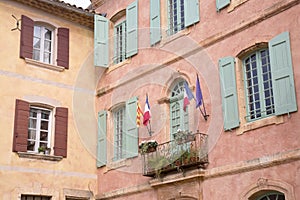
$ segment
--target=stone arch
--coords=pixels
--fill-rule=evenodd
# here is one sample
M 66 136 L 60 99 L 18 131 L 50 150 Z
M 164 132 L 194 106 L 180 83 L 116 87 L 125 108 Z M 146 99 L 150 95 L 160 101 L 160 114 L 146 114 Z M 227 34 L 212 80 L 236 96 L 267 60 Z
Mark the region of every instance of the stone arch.
M 293 186 L 287 183 L 282 181 L 272 180 L 265 178 L 259 178 L 256 183 L 254 183 L 245 189 L 240 198 L 240 200 L 251 200 L 255 199 L 255 197 L 259 195 L 263 192 L 267 192 L 271 191 L 283 193 L 285 196 L 285 200 L 295 200 Z

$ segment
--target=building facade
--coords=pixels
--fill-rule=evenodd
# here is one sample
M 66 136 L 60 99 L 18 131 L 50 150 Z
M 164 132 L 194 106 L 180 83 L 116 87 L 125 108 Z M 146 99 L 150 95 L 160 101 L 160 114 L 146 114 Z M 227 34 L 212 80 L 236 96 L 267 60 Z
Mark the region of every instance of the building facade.
M 298 65 L 300 58 L 299 0 L 281 0 L 269 1 L 247 0 L 219 0 L 215 1 L 203 0 L 152 0 L 148 1 L 128 0 L 113 1 L 105 0 L 94 0 L 91 5 L 95 11 L 95 41 L 94 62 L 102 71 L 96 90 L 95 109 L 98 116 L 97 166 L 98 188 L 97 199 L 180 199 L 209 200 L 218 199 L 249 200 L 282 199 L 295 200 L 300 198 L 299 171 L 300 158 L 299 121 L 299 91 L 300 83 Z M 140 103 L 142 112 L 150 110 L 151 119 L 137 127 L 137 110 Z M 151 146 L 156 146 L 156 151 L 148 153 L 146 149 Z M 197 161 L 192 161 L 192 151 L 196 151 Z M 185 142 L 179 142 L 181 132 L 184 136 Z M 192 140 L 186 140 L 189 134 L 194 136 Z M 190 160 L 185 163 L 187 156 Z
M 96 126 L 89 129 L 85 127 L 90 125 L 87 117 L 87 111 L 83 113 L 85 107 L 83 102 L 87 103 L 89 98 L 94 99 L 96 73 L 93 63 L 93 13 L 60 1 L 39 1 L 8 0 L 0 2 L 1 28 L 1 52 L 0 82 L 1 88 L 0 93 L 2 106 L 0 110 L 2 117 L 0 121 L 1 133 L 0 180 L 0 199 L 6 200 L 17 199 L 45 200 L 50 199 L 93 199 L 97 187 L 96 164 L 95 159 L 96 145 L 89 145 L 84 136 L 88 136 L 93 128 L 96 132 Z

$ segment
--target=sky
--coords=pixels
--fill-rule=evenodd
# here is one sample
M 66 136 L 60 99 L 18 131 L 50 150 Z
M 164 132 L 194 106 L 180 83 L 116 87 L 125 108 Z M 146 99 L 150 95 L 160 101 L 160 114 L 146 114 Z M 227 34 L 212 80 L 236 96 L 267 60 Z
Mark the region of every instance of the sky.
M 90 0 L 60 0 L 66 2 L 66 3 L 70 3 L 72 5 L 76 5 L 77 7 L 81 7 L 85 9 L 86 8 L 91 4 Z

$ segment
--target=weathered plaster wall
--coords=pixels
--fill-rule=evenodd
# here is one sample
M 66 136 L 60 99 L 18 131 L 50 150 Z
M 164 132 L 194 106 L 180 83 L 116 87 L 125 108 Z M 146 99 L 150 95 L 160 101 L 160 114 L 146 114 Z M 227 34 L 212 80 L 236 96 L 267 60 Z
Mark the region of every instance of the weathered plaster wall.
M 0 111 L 1 117 L 0 123 L 1 131 L 0 135 L 1 141 L 0 150 L 1 154 L 0 159 L 0 199 L 8 200 L 20 198 L 20 194 L 39 194 L 52 196 L 52 199 L 64 199 L 64 189 L 76 189 L 78 194 L 83 191 L 90 194 L 89 189 L 95 192 L 97 180 L 96 171 L 95 152 L 90 151 L 86 146 L 82 138 L 85 134 L 75 118 L 74 114 L 83 110 L 83 107 L 77 107 L 74 97 L 85 99 L 87 94 L 93 96 L 95 84 L 91 89 L 88 80 L 96 77 L 86 77 L 86 73 L 94 74 L 93 59 L 92 55 L 93 47 L 93 31 L 83 26 L 59 18 L 54 15 L 37 10 L 12 1 L 0 1 L 0 7 L 1 27 L 0 33 L 1 37 L 0 42 L 2 46 L 0 52 L 1 59 L 0 64 L 0 86 L 1 107 Z M 21 99 L 33 102 L 42 102 L 56 107 L 61 106 L 69 108 L 68 141 L 68 156 L 60 161 L 50 161 L 22 158 L 12 151 L 15 105 L 16 99 Z M 51 23 L 57 27 L 68 27 L 70 31 L 70 49 L 69 53 L 70 69 L 60 72 L 29 64 L 19 57 L 20 41 L 20 30 L 11 31 L 11 29 L 16 27 L 16 20 L 10 15 L 14 15 L 19 20 L 21 15 L 25 15 L 35 20 L 39 20 Z M 84 91 L 79 95 L 78 88 Z M 86 113 L 82 113 L 82 117 L 86 116 Z M 76 197 L 76 191 L 72 193 Z
M 258 178 L 275 179 L 293 185 L 295 193 L 300 190 L 297 181 L 299 153 L 295 155 L 295 163 L 274 165 L 273 167 L 257 168 L 253 171 L 246 167 L 251 164 L 251 160 L 267 156 L 282 155 L 284 160 L 285 153 L 294 150 L 298 152 L 300 147 L 299 132 L 299 112 L 292 113 L 288 116 L 274 117 L 267 120 L 258 121 L 253 124 L 245 123 L 244 116 L 240 116 L 242 122 L 240 128 L 227 132 L 223 132 L 223 123 L 220 88 L 218 60 L 223 57 L 228 56 L 236 57 L 243 50 L 257 43 L 266 42 L 282 32 L 289 31 L 290 37 L 296 93 L 298 107 L 300 103 L 299 90 L 300 86 L 299 71 L 297 66 L 300 61 L 299 49 L 300 41 L 299 36 L 300 32 L 299 1 L 291 0 L 262 1 L 254 0 L 244 1 L 244 3 L 233 9 L 233 7 L 216 12 L 215 7 L 215 1 L 202 0 L 200 4 L 200 22 L 171 37 L 163 36 L 162 41 L 154 47 L 148 49 L 149 43 L 147 27 L 149 26 L 149 1 L 139 1 L 139 53 L 122 64 L 110 66 L 99 81 L 97 89 L 100 97 L 96 98 L 96 110 L 106 109 L 110 111 L 113 106 L 128 99 L 133 96 L 137 96 L 143 106 L 145 101 L 145 93 L 149 94 L 152 116 L 152 127 L 155 132 L 152 138 L 162 142 L 169 141 L 169 104 L 162 101 L 170 96 L 170 90 L 173 81 L 180 77 L 185 78 L 191 86 L 195 88 L 196 72 L 199 75 L 206 108 L 210 115 L 208 121 L 204 120 L 198 110 L 194 109 L 194 103 L 191 104 L 190 125 L 192 131 L 199 130 L 209 135 L 209 163 L 207 171 L 208 176 L 220 167 L 225 171 L 233 168 L 236 163 L 245 162 L 245 170 L 235 175 L 227 175 L 211 179 L 204 179 L 203 186 L 203 199 L 219 199 L 222 192 L 226 192 L 224 199 L 234 198 L 239 200 L 239 195 L 250 185 L 256 182 Z M 99 194 L 114 195 L 113 191 L 118 191 L 120 196 L 127 194 L 134 185 L 147 184 L 148 178 L 136 175 L 132 176 L 131 166 L 140 167 L 140 157 L 128 161 L 128 166 L 109 170 L 105 167 L 98 169 L 99 184 L 98 189 Z M 107 14 L 109 19 L 133 1 L 112 1 L 107 1 L 100 7 L 95 10 Z M 245 114 L 243 87 L 239 58 L 236 58 L 236 67 L 239 97 L 240 113 Z M 166 1 L 161 1 L 162 31 L 167 29 L 165 12 Z M 111 113 L 108 111 L 108 132 L 110 141 L 113 141 L 113 127 Z M 146 128 L 142 126 L 139 130 L 140 140 L 149 139 Z M 130 171 L 126 176 L 123 171 Z M 218 186 L 225 190 L 217 190 Z M 256 127 L 253 131 L 250 127 Z M 260 166 L 260 162 L 254 164 Z

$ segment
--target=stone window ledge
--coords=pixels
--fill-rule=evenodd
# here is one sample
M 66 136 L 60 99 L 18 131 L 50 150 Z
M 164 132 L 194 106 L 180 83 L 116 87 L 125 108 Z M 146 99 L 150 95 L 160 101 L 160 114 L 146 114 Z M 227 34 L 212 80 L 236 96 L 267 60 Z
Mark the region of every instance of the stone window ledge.
M 28 64 L 34 65 L 34 66 L 43 68 L 52 70 L 61 72 L 65 70 L 65 68 L 64 67 L 58 66 L 53 65 L 44 63 L 34 60 L 33 59 L 25 58 L 25 62 Z
M 21 158 L 25 158 L 34 159 L 41 160 L 56 161 L 60 161 L 64 158 L 61 156 L 48 155 L 42 154 L 31 153 L 23 152 L 17 152 L 18 156 Z

